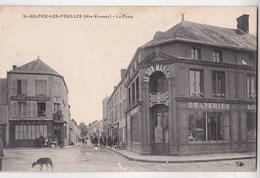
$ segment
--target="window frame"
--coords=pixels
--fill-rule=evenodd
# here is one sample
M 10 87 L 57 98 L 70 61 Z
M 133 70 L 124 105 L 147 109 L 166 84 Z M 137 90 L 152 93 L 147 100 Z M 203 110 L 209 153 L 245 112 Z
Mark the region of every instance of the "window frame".
M 204 80 L 203 74 L 203 70 L 199 69 L 195 69 L 191 68 L 189 71 L 189 93 L 191 97 L 203 97 L 204 95 L 204 82 L 203 78 Z M 193 93 L 196 95 L 192 95 L 191 90 L 191 72 L 200 72 L 200 85 L 199 83 L 200 88 L 200 92 L 198 93 Z M 195 74 L 194 76 L 196 76 Z
M 222 51 L 218 50 L 214 50 L 213 53 L 213 61 L 215 62 L 222 63 L 223 61 Z
M 201 60 L 201 49 L 196 47 L 192 47 L 191 50 L 191 59 L 196 60 Z
M 247 74 L 246 79 L 246 88 L 247 98 L 250 99 L 256 99 L 256 76 L 252 74 Z M 254 88 L 252 91 L 252 77 L 254 80 Z M 254 89 L 254 93 L 250 93 L 253 91 Z
M 226 96 L 226 72 L 224 71 L 212 71 L 212 96 L 214 97 L 218 97 L 218 98 L 220 97 L 225 98 Z M 219 89 L 220 88 L 218 80 L 220 78 L 218 78 L 220 75 L 221 73 L 223 81 L 220 83 L 222 83 L 221 86 L 222 84 L 222 89 L 219 90 L 223 90 L 222 91 L 218 91 Z M 215 78 L 215 82 L 214 84 L 214 80 Z
M 37 102 L 37 116 L 44 117 L 46 117 L 47 107 L 46 106 L 46 102 Z M 39 105 L 44 104 L 45 106 L 45 113 L 41 114 L 38 113 L 40 112 L 39 109 L 41 106 Z

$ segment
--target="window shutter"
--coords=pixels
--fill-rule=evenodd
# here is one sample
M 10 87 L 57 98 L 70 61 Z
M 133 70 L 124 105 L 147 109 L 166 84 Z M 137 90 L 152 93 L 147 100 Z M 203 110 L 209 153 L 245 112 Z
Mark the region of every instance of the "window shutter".
M 22 80 L 22 94 L 28 95 L 27 94 L 27 80 Z
M 17 81 L 16 80 L 12 80 L 12 86 L 11 84 L 12 88 L 11 91 L 12 89 L 12 95 L 16 95 L 17 93 Z
M 32 117 L 32 103 L 31 102 L 27 102 L 27 117 Z
M 224 139 L 225 141 L 229 141 L 230 139 L 230 127 L 229 124 L 230 126 L 230 122 L 229 118 L 230 120 L 229 114 L 230 113 L 226 112 L 224 114 Z
M 11 103 L 12 110 L 11 108 L 12 114 L 11 113 L 12 117 L 17 117 L 17 102 L 13 101 Z
M 46 117 L 50 117 L 51 113 L 51 111 L 50 102 L 46 102 Z
M 33 105 L 32 107 L 33 115 L 32 113 L 33 117 L 37 117 L 37 102 L 33 102 L 32 105 Z

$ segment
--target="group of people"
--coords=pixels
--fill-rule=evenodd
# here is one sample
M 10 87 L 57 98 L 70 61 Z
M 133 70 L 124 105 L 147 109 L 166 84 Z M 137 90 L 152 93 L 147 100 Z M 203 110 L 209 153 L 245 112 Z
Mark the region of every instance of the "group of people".
M 55 147 L 59 147 L 58 146 L 62 147 L 64 146 L 64 142 L 62 138 L 59 138 L 55 137 L 52 142 L 49 138 L 45 137 L 42 136 L 42 135 L 38 138 L 37 136 L 34 142 L 35 147 L 39 148 L 40 147 L 49 147 L 53 145 L 55 145 Z
M 111 147 L 116 146 L 118 145 L 117 141 L 117 137 L 115 136 L 112 138 L 110 135 L 107 140 L 106 136 L 100 136 L 99 138 L 96 136 L 91 136 L 90 140 L 93 145 L 97 146 L 99 145 L 101 147 L 107 146 Z

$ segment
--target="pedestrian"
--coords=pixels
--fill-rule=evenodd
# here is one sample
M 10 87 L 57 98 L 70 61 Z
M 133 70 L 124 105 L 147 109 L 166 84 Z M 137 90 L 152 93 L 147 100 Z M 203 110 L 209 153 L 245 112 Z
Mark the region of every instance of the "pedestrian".
M 99 143 L 100 147 L 104 146 L 103 145 L 103 141 L 102 136 L 100 136 Z
M 82 138 L 82 142 L 84 146 L 85 143 L 85 138 Z
M 104 136 L 104 138 L 103 145 L 106 146 L 107 142 L 106 136 Z

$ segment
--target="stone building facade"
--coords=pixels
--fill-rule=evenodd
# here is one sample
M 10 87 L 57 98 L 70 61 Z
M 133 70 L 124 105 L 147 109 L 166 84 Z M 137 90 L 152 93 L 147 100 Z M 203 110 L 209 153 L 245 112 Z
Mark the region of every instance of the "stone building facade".
M 126 123 L 126 149 L 145 155 L 177 155 L 199 153 L 230 152 L 239 152 L 256 150 L 256 84 L 257 76 L 256 67 L 257 63 L 256 46 L 256 37 L 248 33 L 248 15 L 243 15 L 237 19 L 237 29 L 229 29 L 185 21 L 181 22 L 165 32 L 157 32 L 151 41 L 138 48 L 128 67 L 124 78 L 126 93 L 126 107 L 125 111 Z
M 51 140 L 58 139 L 63 139 L 66 145 L 68 143 L 69 129 L 69 119 L 70 117 L 68 101 L 68 89 L 63 77 L 39 59 L 35 60 L 19 67 L 13 65 L 13 70 L 7 72 L 7 86 L 8 114 L 7 145 L 12 146 L 33 146 L 36 138 L 42 136 Z

